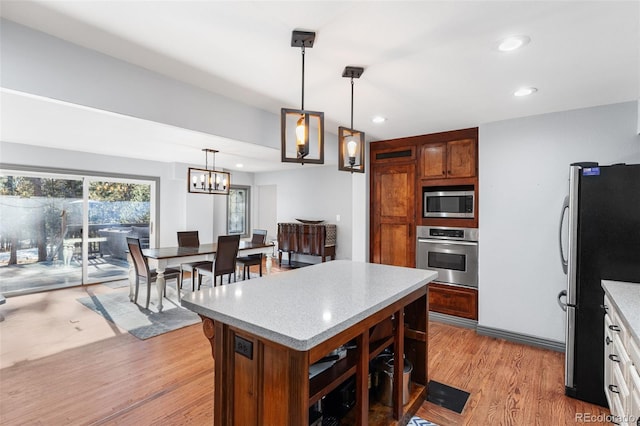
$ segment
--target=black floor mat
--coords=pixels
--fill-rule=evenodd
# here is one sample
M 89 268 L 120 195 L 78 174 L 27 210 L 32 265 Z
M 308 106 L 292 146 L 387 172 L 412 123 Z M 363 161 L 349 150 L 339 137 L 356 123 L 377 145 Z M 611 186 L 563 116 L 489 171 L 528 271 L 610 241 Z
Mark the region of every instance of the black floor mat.
M 456 412 L 461 413 L 466 403 L 470 393 L 446 385 L 435 381 L 429 381 L 428 386 L 428 390 L 427 401 L 431 402 L 435 404 Z

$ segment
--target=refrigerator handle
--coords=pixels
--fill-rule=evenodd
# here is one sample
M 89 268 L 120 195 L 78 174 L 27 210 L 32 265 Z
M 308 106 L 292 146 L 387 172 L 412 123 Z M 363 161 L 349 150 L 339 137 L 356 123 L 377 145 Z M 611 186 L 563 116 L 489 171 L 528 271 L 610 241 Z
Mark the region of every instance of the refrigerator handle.
M 557 297 L 557 301 L 561 309 L 566 312 L 567 308 L 567 306 L 566 301 L 564 303 L 562 300 L 563 296 L 565 299 L 566 300 L 567 292 L 566 290 L 562 290 L 558 295 Z
M 566 275 L 568 271 L 568 261 L 564 254 L 563 250 L 562 241 L 562 233 L 565 215 L 565 211 L 569 210 L 569 196 L 566 196 L 564 200 L 561 212 L 559 227 L 559 249 L 562 267 L 564 274 Z
M 567 322 L 565 330 L 565 340 L 566 344 L 565 349 L 565 386 L 569 388 L 575 388 L 574 377 L 574 369 L 575 347 L 575 307 L 567 307 Z

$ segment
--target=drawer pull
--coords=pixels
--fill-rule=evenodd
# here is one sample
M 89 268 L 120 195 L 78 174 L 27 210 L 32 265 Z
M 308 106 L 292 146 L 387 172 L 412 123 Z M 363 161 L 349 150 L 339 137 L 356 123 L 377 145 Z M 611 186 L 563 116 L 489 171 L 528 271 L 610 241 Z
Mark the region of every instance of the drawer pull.
M 619 326 L 617 325 L 609 325 L 609 329 L 616 332 L 620 332 L 621 330 Z
M 606 340 L 605 338 L 606 345 L 608 345 L 612 343 L 614 341 L 608 337 L 610 336 L 606 336 Z
M 612 361 L 620 363 L 620 359 L 618 355 L 616 354 L 609 354 L 609 359 Z
M 620 393 L 617 386 L 612 384 L 608 385 L 608 388 L 611 392 L 616 393 Z

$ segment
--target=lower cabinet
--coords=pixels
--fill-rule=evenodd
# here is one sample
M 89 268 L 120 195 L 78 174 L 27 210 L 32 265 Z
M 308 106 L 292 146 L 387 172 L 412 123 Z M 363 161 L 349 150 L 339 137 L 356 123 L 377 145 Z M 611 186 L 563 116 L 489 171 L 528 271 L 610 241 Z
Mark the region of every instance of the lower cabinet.
M 430 283 L 429 288 L 429 305 L 430 311 L 474 320 L 478 320 L 478 290 L 472 288 L 436 283 Z
M 604 389 L 611 413 L 613 423 L 625 426 L 636 426 L 640 420 L 640 355 L 639 344 L 628 331 L 626 325 L 607 296 L 605 294 L 604 303 L 606 311 L 604 322 Z

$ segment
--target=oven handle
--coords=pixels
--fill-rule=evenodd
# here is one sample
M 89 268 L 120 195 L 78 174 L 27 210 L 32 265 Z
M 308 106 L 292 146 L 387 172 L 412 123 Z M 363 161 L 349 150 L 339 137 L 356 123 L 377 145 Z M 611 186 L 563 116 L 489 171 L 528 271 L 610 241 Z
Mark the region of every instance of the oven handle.
M 477 246 L 478 242 L 461 241 L 457 240 L 432 239 L 418 238 L 418 243 L 427 243 L 448 244 L 462 245 L 471 246 Z

